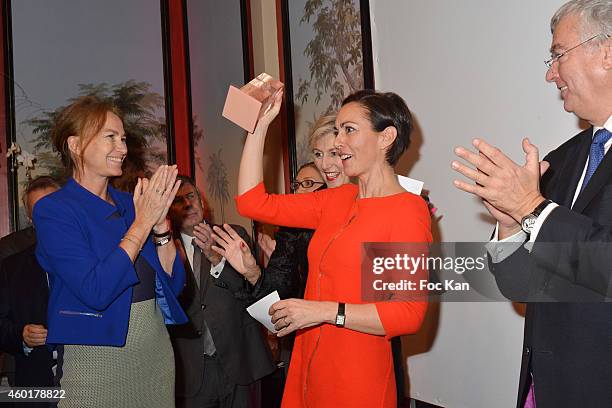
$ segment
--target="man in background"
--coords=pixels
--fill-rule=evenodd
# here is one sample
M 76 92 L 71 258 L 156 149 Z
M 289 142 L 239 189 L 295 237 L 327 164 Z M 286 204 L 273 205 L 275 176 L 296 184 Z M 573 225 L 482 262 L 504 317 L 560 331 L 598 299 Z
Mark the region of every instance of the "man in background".
M 500 289 L 511 300 L 528 301 L 525 319 L 524 345 L 517 407 L 609 407 L 612 400 L 612 304 L 608 302 L 611 296 L 612 258 L 612 156 L 609 152 L 612 138 L 612 0 L 573 0 L 560 7 L 551 20 L 552 42 L 546 80 L 556 86 L 567 110 L 591 125 L 546 156 L 541 169 L 537 148 L 526 139 L 522 140 L 527 164 L 518 166 L 502 152 L 481 140 L 474 140 L 478 155 L 463 148 L 456 148 L 457 155 L 471 163 L 473 168 L 453 161 L 453 168 L 473 180 L 475 185 L 455 180 L 456 187 L 481 197 L 489 211 L 497 220 L 496 237 L 488 247 L 492 258 L 492 269 Z
M 45 346 L 47 331 L 45 327 L 48 297 L 48 283 L 46 274 L 39 265 L 34 254 L 35 239 L 29 245 L 4 259 L 0 268 L 0 351 L 11 354 L 15 360 L 15 376 L 14 387 L 53 387 L 53 376 L 52 369 L 53 361 L 52 354 Z M 42 176 L 31 181 L 24 193 L 23 200 L 27 215 L 30 221 L 33 207 L 38 200 L 61 187 L 52 177 Z M 8 241 L 14 236 L 19 236 L 17 242 L 11 243 L 13 247 L 22 245 L 24 233 L 14 233 L 4 239 Z M 19 404 L 19 406 L 39 406 L 44 407 L 48 404 L 37 404 L 27 405 Z
M 258 408 L 258 380 L 270 373 L 275 369 L 259 323 L 247 314 L 246 309 L 251 300 L 252 285 L 217 253 L 211 249 L 213 243 L 208 209 L 193 181 L 186 177 L 178 176 L 182 183 L 169 213 L 172 220 L 178 247 L 184 258 L 187 275 L 186 286 L 178 299 L 191 320 L 186 325 L 169 327 L 175 353 L 176 367 L 176 391 L 178 407 Z M 242 227 L 233 226 L 246 242 L 251 242 Z

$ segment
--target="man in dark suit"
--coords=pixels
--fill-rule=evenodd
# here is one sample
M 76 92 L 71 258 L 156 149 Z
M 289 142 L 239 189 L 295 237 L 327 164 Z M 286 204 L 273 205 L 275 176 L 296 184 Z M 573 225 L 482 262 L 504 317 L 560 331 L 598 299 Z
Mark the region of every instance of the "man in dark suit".
M 257 381 L 275 369 L 259 323 L 248 315 L 246 308 L 252 299 L 251 294 L 252 288 L 248 281 L 235 271 L 228 262 L 212 249 L 211 228 L 208 223 L 208 210 L 192 180 L 185 177 L 179 177 L 182 183 L 170 211 L 179 244 L 186 262 L 187 277 L 186 286 L 179 299 L 190 319 L 188 324 L 169 328 L 175 352 L 177 407 L 254 407 L 257 401 L 253 401 L 253 386 Z M 247 233 L 240 226 L 233 226 L 248 243 Z
M 612 303 L 604 303 L 611 297 L 612 233 L 612 155 L 607 153 L 612 141 L 612 2 L 608 0 L 572 0 L 561 7 L 550 21 L 553 38 L 546 79 L 559 89 L 566 110 L 589 122 L 592 126 L 552 151 L 539 165 L 537 148 L 525 138 L 523 145 L 527 163 L 520 167 L 500 151 L 481 140 L 473 141 L 479 155 L 458 147 L 456 154 L 472 164 L 476 169 L 454 162 L 452 167 L 477 183 L 472 185 L 456 180 L 456 187 L 481 197 L 490 213 L 497 219 L 496 237 L 489 246 L 492 262 L 492 270 L 503 293 L 512 300 L 535 302 L 527 305 L 523 354 L 517 407 L 608 407 L 612 400 Z
M 9 353 L 15 357 L 15 387 L 40 387 L 53 385 L 52 354 L 45 346 L 47 331 L 45 327 L 48 296 L 48 285 L 46 273 L 40 267 L 34 254 L 35 239 L 30 245 L 4 259 L 0 271 L 0 351 Z M 24 193 L 24 203 L 28 217 L 30 219 L 33 206 L 41 198 L 57 190 L 61 186 L 48 175 L 33 180 Z M 14 246 L 22 245 L 24 236 L 22 232 Z M 32 406 L 47 406 L 47 404 L 29 405 Z

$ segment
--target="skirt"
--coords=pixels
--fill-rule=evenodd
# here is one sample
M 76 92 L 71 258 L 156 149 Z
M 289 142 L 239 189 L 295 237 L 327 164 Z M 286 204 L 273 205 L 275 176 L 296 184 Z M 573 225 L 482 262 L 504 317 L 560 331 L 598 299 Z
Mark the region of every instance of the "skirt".
M 65 345 L 60 385 L 67 397 L 59 402 L 58 408 L 96 408 L 100 407 L 127 408 L 174 408 L 175 365 L 172 347 L 162 314 L 154 298 L 131 304 L 128 333 L 125 346 L 121 347 L 77 345 Z

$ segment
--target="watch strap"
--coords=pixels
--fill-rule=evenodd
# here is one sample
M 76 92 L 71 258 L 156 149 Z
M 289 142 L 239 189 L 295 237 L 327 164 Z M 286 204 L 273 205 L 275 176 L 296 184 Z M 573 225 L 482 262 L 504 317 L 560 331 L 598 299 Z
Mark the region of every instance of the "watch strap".
M 531 213 L 533 216 L 538 217 L 547 206 L 552 203 L 552 200 L 548 199 L 546 199 L 538 205 Z
M 345 315 L 345 303 L 340 302 L 338 305 L 338 311 L 336 317 L 335 325 L 338 327 L 344 327 L 345 323 L 346 316 Z

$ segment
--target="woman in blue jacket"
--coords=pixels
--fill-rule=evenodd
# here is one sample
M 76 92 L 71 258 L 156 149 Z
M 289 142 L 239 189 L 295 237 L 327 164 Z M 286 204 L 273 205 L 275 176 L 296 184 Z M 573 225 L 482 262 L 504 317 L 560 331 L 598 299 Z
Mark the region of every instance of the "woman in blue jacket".
M 59 403 L 59 407 L 174 407 L 174 364 L 171 344 L 164 324 L 179 324 L 188 321 L 176 298 L 184 284 L 184 270 L 170 235 L 166 215 L 180 184 L 176 179 L 177 166 L 161 166 L 150 179 L 139 179 L 133 196 L 113 189 L 109 184 L 109 178 L 122 175 L 122 163 L 127 154 L 126 137 L 119 113 L 114 106 L 91 97 L 78 99 L 58 115 L 52 134 L 53 145 L 60 152 L 69 180 L 63 188 L 39 201 L 33 209 L 38 242 L 36 253 L 39 263 L 48 274 L 50 287 L 47 343 L 57 345 L 59 352 L 57 378 L 67 398 Z

